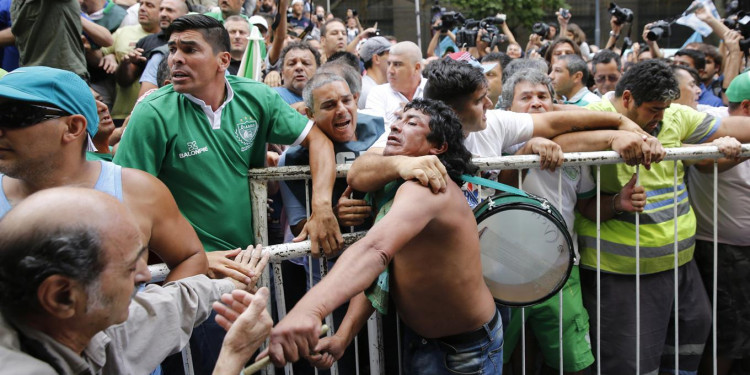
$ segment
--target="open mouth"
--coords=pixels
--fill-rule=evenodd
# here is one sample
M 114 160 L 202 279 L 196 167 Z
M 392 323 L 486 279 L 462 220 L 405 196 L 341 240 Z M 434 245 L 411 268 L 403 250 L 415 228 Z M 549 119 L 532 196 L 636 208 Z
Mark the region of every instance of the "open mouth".
M 348 127 L 351 123 L 351 119 L 347 119 L 345 120 L 344 120 L 336 122 L 333 124 L 335 128 L 340 130 Z

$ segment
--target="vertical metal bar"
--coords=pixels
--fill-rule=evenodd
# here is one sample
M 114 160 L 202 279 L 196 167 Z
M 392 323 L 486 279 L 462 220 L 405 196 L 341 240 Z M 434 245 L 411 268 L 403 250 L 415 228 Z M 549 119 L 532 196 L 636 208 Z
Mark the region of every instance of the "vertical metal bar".
M 417 44 L 421 51 L 422 48 L 421 30 L 420 9 L 420 1 L 422 0 L 414 0 L 415 5 L 416 27 L 416 32 Z
M 718 222 L 717 224 L 718 215 L 718 159 L 714 160 L 713 173 L 713 203 L 713 280 L 712 295 L 713 299 L 712 314 L 713 314 L 712 351 L 713 356 L 712 363 L 713 374 L 718 374 L 717 339 L 717 308 L 718 272 Z
M 400 320 L 398 316 L 398 314 L 396 314 L 396 319 L 397 341 L 397 347 L 398 369 L 399 375 L 403 375 L 402 357 L 401 353 L 402 347 L 401 337 Z
M 189 342 L 181 352 L 183 363 L 184 375 L 194 375 L 194 371 L 191 350 Z
M 251 208 L 252 212 L 253 232 L 255 236 L 255 244 L 261 244 L 264 246 L 268 246 L 267 210 L 267 181 L 258 179 L 251 179 L 249 183 L 252 206 Z M 267 266 L 261 275 L 260 284 L 263 286 L 270 286 L 270 271 Z M 275 368 L 269 365 L 263 371 L 264 374 L 275 374 Z M 272 304 L 268 304 L 267 308 L 270 314 L 272 311 Z M 261 350 L 267 348 L 267 340 L 261 346 Z
M 306 203 L 305 201 L 306 207 L 306 216 L 309 220 L 311 214 L 310 205 L 310 198 L 309 193 L 310 185 L 309 187 L 310 180 L 305 178 L 305 189 Z M 311 288 L 314 282 L 313 277 L 312 267 L 313 261 L 312 255 L 307 255 L 308 267 L 308 284 Z
M 367 323 L 369 351 L 370 375 L 385 375 L 384 366 L 381 366 L 384 362 L 382 327 L 382 317 L 375 311 L 368 319 Z
M 597 374 L 601 375 L 602 366 L 601 365 L 601 188 L 601 167 L 597 164 L 596 169 L 596 234 L 597 232 L 596 241 L 596 314 L 597 319 L 596 323 L 596 352 Z
M 635 248 L 636 256 L 636 332 L 636 375 L 640 375 L 640 300 L 640 216 L 637 211 L 635 214 L 635 232 L 636 250 Z M 636 187 L 640 182 L 640 165 L 636 165 Z
M 563 342 L 563 309 L 564 287 L 558 292 L 559 296 L 559 340 L 559 374 L 562 375 L 563 374 L 564 362 L 563 355 L 564 357 Z M 562 177 L 563 172 L 561 167 L 558 171 L 558 208 L 561 212 L 563 209 Z
M 523 307 L 519 310 L 521 310 L 521 317 L 522 321 L 521 332 L 521 337 L 522 359 L 522 367 L 521 374 L 526 375 L 526 336 L 525 327 L 526 323 L 525 318 L 525 308 Z M 523 189 L 523 170 L 519 168 L 518 173 L 518 185 L 519 189 Z
M 674 339 L 675 351 L 675 373 L 679 374 L 679 321 L 679 269 L 678 230 L 678 180 L 677 176 L 678 172 L 678 161 L 674 161 L 673 178 L 673 199 L 674 205 L 673 209 L 674 233 L 674 312 L 675 319 L 674 324 L 675 335 Z

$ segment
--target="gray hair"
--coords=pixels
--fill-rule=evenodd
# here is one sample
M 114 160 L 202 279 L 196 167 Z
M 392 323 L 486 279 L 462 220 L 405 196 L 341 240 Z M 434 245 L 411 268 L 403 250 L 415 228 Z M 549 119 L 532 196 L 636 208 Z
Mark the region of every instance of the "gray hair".
M 568 55 L 564 55 L 558 56 L 558 60 L 564 61 L 568 70 L 568 71 L 571 76 L 578 72 L 583 72 L 581 83 L 585 86 L 588 80 L 589 76 L 589 71 L 586 63 L 579 55 L 571 54 Z
M 325 73 L 337 75 L 346 81 L 352 94 L 356 96 L 360 94 L 361 90 L 361 75 L 352 67 L 345 62 L 340 60 L 327 62 L 317 69 L 317 73 Z
M 65 224 L 52 228 L 34 228 L 23 232 L 15 230 L 9 223 L 0 227 L 0 310 L 15 316 L 32 312 L 38 312 L 40 308 L 37 296 L 37 291 L 42 282 L 51 275 L 59 274 L 79 282 L 88 290 L 97 289 L 97 281 L 105 265 L 100 234 L 96 229 L 80 224 Z
M 342 77 L 336 74 L 322 72 L 318 72 L 308 81 L 303 90 L 302 95 L 306 106 L 312 111 L 314 108 L 314 104 L 313 91 L 317 89 L 330 83 L 337 82 L 346 82 Z
M 501 105 L 503 109 L 508 110 L 512 105 L 514 98 L 516 85 L 520 83 L 527 82 L 535 85 L 538 84 L 542 84 L 546 86 L 551 97 L 554 98 L 555 94 L 551 78 L 547 75 L 535 69 L 525 69 L 515 72 L 503 85 L 502 96 L 501 94 L 502 101 Z
M 503 83 L 507 82 L 515 73 L 522 70 L 526 70 L 530 69 L 537 70 L 544 74 L 547 74 L 549 68 L 546 61 L 542 59 L 536 59 L 522 58 L 512 60 L 503 70 Z

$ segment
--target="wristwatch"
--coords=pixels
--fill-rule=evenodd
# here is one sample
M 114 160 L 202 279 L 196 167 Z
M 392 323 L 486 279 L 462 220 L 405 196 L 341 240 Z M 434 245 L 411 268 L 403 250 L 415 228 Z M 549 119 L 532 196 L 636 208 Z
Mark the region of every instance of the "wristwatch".
M 619 34 L 617 34 L 613 31 L 611 30 L 609 33 L 610 37 L 619 38 Z

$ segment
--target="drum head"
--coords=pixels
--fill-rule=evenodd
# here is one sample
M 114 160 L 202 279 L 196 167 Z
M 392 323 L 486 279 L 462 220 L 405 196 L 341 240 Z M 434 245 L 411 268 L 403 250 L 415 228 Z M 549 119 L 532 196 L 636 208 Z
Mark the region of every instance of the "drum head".
M 523 197 L 502 194 L 491 199 L 476 208 L 481 250 L 481 258 L 484 278 L 492 294 L 500 304 L 511 306 L 527 306 L 540 303 L 558 292 L 566 282 L 573 264 L 573 252 L 572 241 L 564 223 L 558 213 L 544 201 Z

